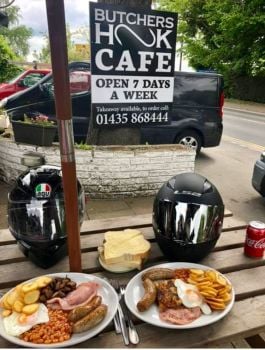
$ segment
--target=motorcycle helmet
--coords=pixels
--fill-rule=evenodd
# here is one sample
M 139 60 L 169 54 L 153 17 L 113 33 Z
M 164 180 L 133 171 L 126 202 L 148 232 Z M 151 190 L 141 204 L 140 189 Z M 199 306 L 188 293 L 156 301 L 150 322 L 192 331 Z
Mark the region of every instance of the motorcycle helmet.
M 63 187 L 61 170 L 58 166 L 41 165 L 43 166 L 31 169 L 23 173 L 17 178 L 15 183 L 8 196 L 8 223 L 10 231 L 17 241 L 20 248 L 27 257 L 37 265 L 44 268 L 50 267 L 67 254 L 67 239 Z M 81 225 L 84 215 L 85 206 L 84 193 L 78 180 L 77 184 L 78 188 L 79 219 Z
M 224 205 L 221 197 L 215 186 L 208 180 L 204 177 L 194 173 L 183 173 L 173 177 L 160 188 L 155 198 L 153 208 L 153 227 L 157 243 L 160 247 L 164 255 L 171 261 L 178 261 L 197 262 L 206 256 L 214 247 L 220 235 L 222 227 L 224 214 Z

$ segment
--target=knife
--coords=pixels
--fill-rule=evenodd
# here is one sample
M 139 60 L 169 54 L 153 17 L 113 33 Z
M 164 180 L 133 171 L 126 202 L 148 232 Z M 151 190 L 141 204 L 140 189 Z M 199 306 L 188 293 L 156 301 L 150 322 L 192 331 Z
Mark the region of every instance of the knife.
M 129 311 L 125 302 L 123 293 L 122 295 L 121 293 L 120 303 L 124 314 L 125 324 L 128 325 L 129 333 L 129 340 L 132 344 L 136 344 L 135 345 L 139 343 L 139 337 L 136 329 L 132 321 L 130 316 Z
M 129 345 L 129 341 L 128 330 L 126 326 L 126 323 L 122 307 L 121 306 L 119 302 L 118 307 L 118 313 L 121 329 L 121 334 L 122 334 L 125 345 Z

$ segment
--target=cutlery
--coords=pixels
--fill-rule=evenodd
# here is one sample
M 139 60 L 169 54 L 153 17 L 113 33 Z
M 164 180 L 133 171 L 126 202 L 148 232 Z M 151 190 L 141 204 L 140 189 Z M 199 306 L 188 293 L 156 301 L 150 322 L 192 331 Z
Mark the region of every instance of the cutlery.
M 121 328 L 120 326 L 118 313 L 116 313 L 113 319 L 115 330 L 116 333 L 119 334 L 121 333 Z
M 139 337 L 137 331 L 133 322 L 131 318 L 130 312 L 125 302 L 124 297 L 125 291 L 125 287 L 124 285 L 120 285 L 120 288 L 121 300 L 124 313 L 125 319 L 128 325 L 129 331 L 129 339 L 132 344 L 138 344 L 139 342 Z
M 125 345 L 129 345 L 129 339 L 128 330 L 126 326 L 126 323 L 124 313 L 120 303 L 121 299 L 121 294 L 119 289 L 119 285 L 118 281 L 114 280 L 110 280 L 110 283 L 114 289 L 115 289 L 118 294 L 119 299 L 118 308 L 118 315 L 119 323 L 121 330 L 121 334 L 122 334 Z
M 116 334 L 120 334 L 121 333 L 121 329 L 119 319 L 118 311 L 117 311 L 113 319 L 114 326 Z M 112 283 L 113 281 L 110 280 L 106 278 L 104 278 L 106 281 L 110 283 L 115 290 L 116 290 Z

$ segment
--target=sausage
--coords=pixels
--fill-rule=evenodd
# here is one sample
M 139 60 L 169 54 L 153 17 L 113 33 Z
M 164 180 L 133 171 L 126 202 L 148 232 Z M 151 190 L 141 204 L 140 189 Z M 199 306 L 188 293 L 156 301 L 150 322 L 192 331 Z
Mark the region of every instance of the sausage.
M 142 312 L 148 310 L 151 305 L 155 302 L 157 293 L 156 287 L 152 280 L 151 280 L 147 278 L 143 281 L 144 290 L 145 288 L 145 293 L 141 300 L 137 303 L 137 307 L 140 312 Z
M 147 278 L 153 280 L 153 281 L 161 279 L 170 279 L 174 278 L 175 273 L 174 270 L 166 268 L 154 268 L 149 270 L 142 275 L 142 279 L 143 281 Z
M 73 333 L 80 333 L 88 330 L 92 328 L 98 324 L 103 320 L 106 315 L 107 311 L 107 306 L 104 304 L 102 304 L 92 311 L 90 313 L 73 324 Z
M 102 298 L 101 296 L 95 296 L 89 303 L 83 306 L 81 306 L 77 307 L 70 311 L 69 315 L 68 316 L 69 321 L 74 322 L 78 321 L 79 320 L 87 315 L 101 304 Z

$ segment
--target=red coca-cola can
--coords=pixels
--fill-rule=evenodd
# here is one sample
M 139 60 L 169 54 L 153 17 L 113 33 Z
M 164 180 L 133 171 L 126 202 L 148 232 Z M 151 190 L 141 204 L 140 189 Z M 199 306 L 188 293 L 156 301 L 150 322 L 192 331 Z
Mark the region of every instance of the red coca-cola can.
M 246 255 L 253 258 L 262 258 L 264 253 L 265 245 L 265 224 L 259 221 L 251 221 L 248 226 L 246 232 L 246 238 L 245 242 L 244 251 L 245 255 Z

